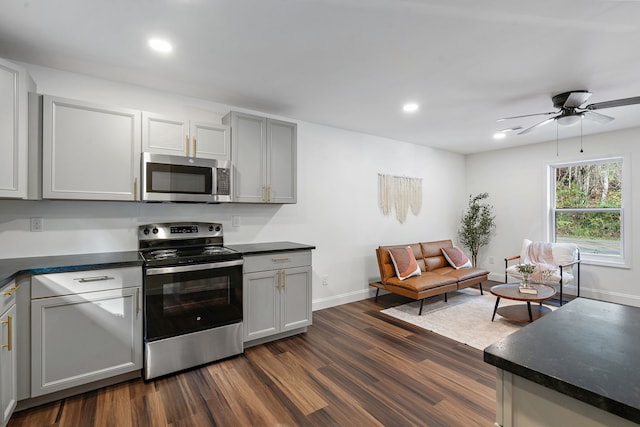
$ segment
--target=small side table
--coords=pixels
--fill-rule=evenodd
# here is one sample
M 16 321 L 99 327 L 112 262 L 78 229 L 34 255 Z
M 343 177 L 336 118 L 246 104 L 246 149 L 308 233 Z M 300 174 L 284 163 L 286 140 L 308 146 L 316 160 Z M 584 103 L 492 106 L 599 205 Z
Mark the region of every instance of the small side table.
M 542 302 L 551 298 L 556 294 L 556 290 L 551 286 L 543 284 L 530 284 L 531 287 L 537 289 L 537 294 L 520 293 L 518 283 L 507 283 L 493 286 L 489 291 L 497 297 L 492 317 L 492 321 L 494 320 L 496 313 L 509 320 L 520 322 L 531 322 L 551 312 L 550 308 L 542 306 Z M 501 298 L 518 301 L 523 301 L 527 304 L 510 305 L 498 309 L 499 302 Z M 540 304 L 532 309 L 531 302 L 536 302 Z

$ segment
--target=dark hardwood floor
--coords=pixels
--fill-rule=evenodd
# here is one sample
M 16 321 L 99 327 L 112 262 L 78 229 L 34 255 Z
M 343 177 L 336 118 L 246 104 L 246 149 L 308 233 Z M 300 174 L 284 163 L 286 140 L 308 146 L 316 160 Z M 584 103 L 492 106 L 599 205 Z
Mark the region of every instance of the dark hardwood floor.
M 83 426 L 173 426 L 177 427 L 226 426 L 491 426 L 495 419 L 495 368 L 483 362 L 481 351 L 381 314 L 381 309 L 408 302 L 406 298 L 386 294 L 376 301 L 370 299 L 314 312 L 313 323 L 306 334 L 247 349 L 243 355 L 148 382 L 135 380 L 13 414 L 8 426 Z

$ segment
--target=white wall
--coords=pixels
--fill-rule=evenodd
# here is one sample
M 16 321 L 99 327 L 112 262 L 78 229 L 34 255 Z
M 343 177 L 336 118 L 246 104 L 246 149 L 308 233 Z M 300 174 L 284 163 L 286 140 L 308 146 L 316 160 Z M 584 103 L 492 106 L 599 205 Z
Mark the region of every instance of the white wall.
M 640 175 L 637 168 L 636 158 L 640 155 L 640 128 L 597 134 L 583 138 L 584 153 L 580 153 L 580 138 L 560 140 L 558 155 L 556 155 L 556 141 L 466 156 L 467 184 L 467 193 L 490 192 L 490 202 L 494 207 L 497 225 L 496 232 L 489 246 L 481 250 L 478 263 L 491 271 L 491 279 L 504 280 L 504 257 L 519 254 L 523 238 L 542 240 L 546 239 L 547 165 L 554 162 L 570 161 L 628 154 L 631 161 L 631 198 L 629 205 L 635 217 L 640 213 Z M 640 306 L 640 285 L 637 279 L 637 269 L 640 253 L 640 228 L 632 222 L 631 230 L 626 235 L 631 238 L 629 268 L 615 268 L 583 264 L 581 268 L 581 295 L 608 301 Z M 489 263 L 490 257 L 494 257 L 494 264 Z
M 253 205 L 231 204 L 209 205 L 174 204 L 150 204 L 127 202 L 53 201 L 0 201 L 0 258 L 6 258 L 137 250 L 137 226 L 148 222 L 194 220 L 223 222 L 226 244 L 287 240 L 314 245 L 318 248 L 313 253 L 313 292 L 314 310 L 368 297 L 370 293 L 368 283 L 379 278 L 374 250 L 378 245 L 398 244 L 455 237 L 460 217 L 466 203 L 464 156 L 405 143 L 304 122 L 298 122 L 298 203 L 294 205 Z M 192 118 L 217 122 L 231 109 L 245 110 L 203 100 L 162 93 L 23 63 L 28 68 L 41 93 L 167 114 L 183 114 Z M 423 178 L 423 206 L 419 216 L 409 215 L 405 224 L 399 224 L 394 216 L 384 217 L 378 207 L 378 173 L 401 175 Z M 29 232 L 29 217 L 43 217 L 43 232 Z M 231 215 L 240 215 L 241 227 L 231 227 Z M 328 286 L 322 286 L 322 275 L 328 275 Z

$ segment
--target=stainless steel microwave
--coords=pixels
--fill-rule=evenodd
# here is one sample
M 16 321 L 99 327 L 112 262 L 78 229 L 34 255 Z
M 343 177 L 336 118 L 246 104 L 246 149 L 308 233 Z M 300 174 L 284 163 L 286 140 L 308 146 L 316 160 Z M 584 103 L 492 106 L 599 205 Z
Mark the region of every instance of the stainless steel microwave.
M 217 203 L 231 201 L 232 188 L 231 184 L 231 166 L 229 161 L 154 154 L 144 152 L 141 157 L 141 200 L 146 201 Z

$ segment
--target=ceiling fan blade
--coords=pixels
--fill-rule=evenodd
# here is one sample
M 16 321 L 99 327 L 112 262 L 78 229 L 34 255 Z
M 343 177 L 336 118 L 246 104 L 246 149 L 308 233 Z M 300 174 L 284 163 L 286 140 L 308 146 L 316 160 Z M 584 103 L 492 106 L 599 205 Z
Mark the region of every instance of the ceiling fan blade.
M 633 97 L 615 100 L 607 101 L 596 103 L 590 104 L 583 108 L 589 110 L 593 110 L 609 108 L 638 104 L 640 104 L 640 96 L 635 96 L 637 97 Z
M 585 103 L 592 93 L 585 91 L 577 91 L 575 92 L 571 92 L 564 103 L 562 108 L 576 108 Z
M 614 117 L 609 116 L 591 111 L 586 111 L 582 113 L 582 117 L 591 121 L 595 122 L 599 124 L 605 124 L 610 122 L 614 120 Z
M 552 117 L 544 120 L 530 127 L 525 129 L 520 132 L 518 132 L 518 135 L 521 135 L 526 134 L 530 132 L 536 128 L 543 126 L 555 120 L 556 118 L 557 117 Z
M 512 119 L 529 117 L 541 115 L 545 115 L 558 114 L 559 112 L 560 111 L 555 111 L 553 112 L 537 113 L 510 117 L 500 118 L 496 120 L 498 122 Z

